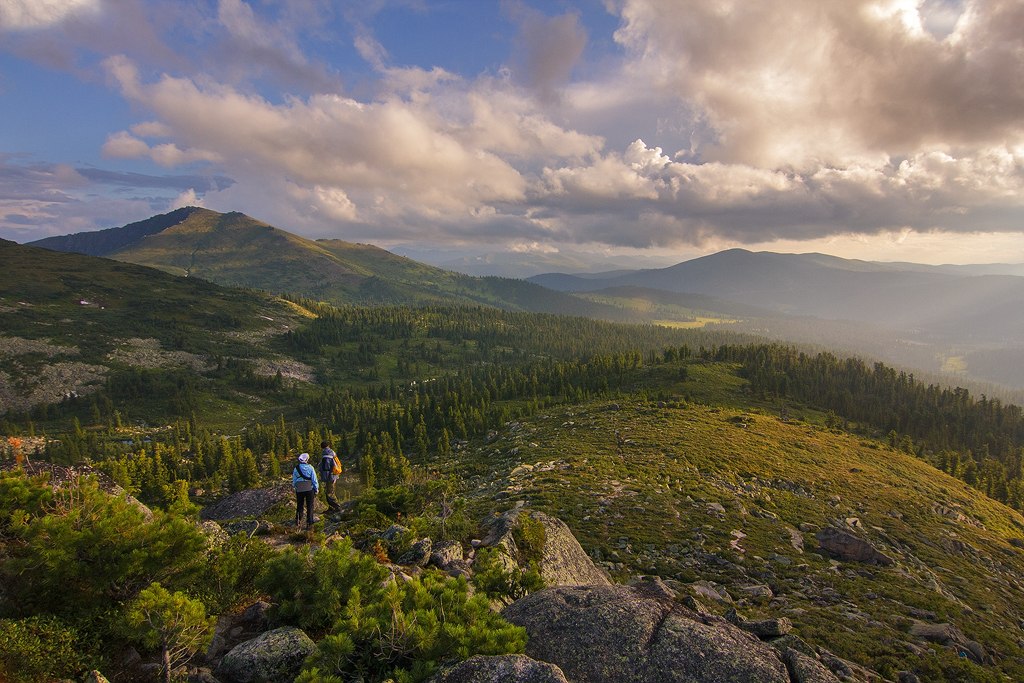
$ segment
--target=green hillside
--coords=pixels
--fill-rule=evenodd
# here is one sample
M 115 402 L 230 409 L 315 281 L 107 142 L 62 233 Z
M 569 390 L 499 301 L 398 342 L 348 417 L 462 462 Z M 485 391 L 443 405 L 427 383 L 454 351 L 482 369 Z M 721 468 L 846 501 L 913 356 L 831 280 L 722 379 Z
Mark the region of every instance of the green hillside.
M 0 356 L 4 361 L 0 377 L 0 413 L 11 411 L 19 413 L 45 404 L 88 405 L 90 396 L 101 390 L 121 398 L 126 416 L 129 406 L 138 417 L 159 418 L 173 394 L 187 393 L 207 371 L 214 371 L 228 359 L 251 370 L 273 376 L 283 359 L 269 347 L 267 341 L 294 328 L 309 315 L 294 304 L 257 293 L 220 287 L 204 280 L 172 276 L 157 270 L 113 260 L 56 252 L 0 240 L 0 331 Z M 149 386 L 149 391 L 124 394 L 132 384 Z
M 46 248 L 94 254 L 160 269 L 175 275 L 201 278 L 224 286 L 243 287 L 319 300 L 334 304 L 381 305 L 475 304 L 514 310 L 569 314 L 624 321 L 643 319 L 639 314 L 622 308 L 589 301 L 519 280 L 471 277 L 423 264 L 374 246 L 336 240 L 309 240 L 236 212 L 223 214 L 202 208 L 190 207 L 119 228 L 41 240 L 37 244 Z
M 861 436 L 825 428 L 814 411 L 798 410 L 789 420 L 744 398 L 742 384 L 728 365 L 690 365 L 690 378 L 671 382 L 669 373 L 650 372 L 646 384 L 672 397 L 662 403 L 639 395 L 585 403 L 513 423 L 487 444 L 480 444 L 449 467 L 472 474 L 467 483 L 477 509 L 486 510 L 493 500 L 520 501 L 566 520 L 590 554 L 618 578 L 650 573 L 681 582 L 709 581 L 724 588 L 742 615 L 753 618 L 789 615 L 800 638 L 882 673 L 890 681 L 901 670 L 916 671 L 922 680 L 1021 680 L 1024 674 L 1019 628 L 1024 567 L 1024 517 L 911 456 Z M 889 567 L 835 560 L 818 550 L 815 532 L 833 526 L 865 539 L 896 563 Z M 970 640 L 982 643 L 994 666 L 983 667 L 909 633 L 914 622 L 955 624 Z M 712 610 L 725 614 L 730 604 L 704 598 Z

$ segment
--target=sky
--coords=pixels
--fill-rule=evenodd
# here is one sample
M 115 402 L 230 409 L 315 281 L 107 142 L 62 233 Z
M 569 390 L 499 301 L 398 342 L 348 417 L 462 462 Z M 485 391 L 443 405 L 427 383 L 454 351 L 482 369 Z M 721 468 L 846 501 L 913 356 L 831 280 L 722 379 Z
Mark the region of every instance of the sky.
M 478 254 L 538 255 L 550 262 L 582 256 L 594 263 L 671 263 L 732 247 L 926 263 L 1024 262 L 1024 4 L 1018 0 L 425 0 L 0 0 L 0 238 L 24 242 L 52 235 L 118 226 L 187 205 L 242 212 L 298 234 L 366 242 L 441 259 Z

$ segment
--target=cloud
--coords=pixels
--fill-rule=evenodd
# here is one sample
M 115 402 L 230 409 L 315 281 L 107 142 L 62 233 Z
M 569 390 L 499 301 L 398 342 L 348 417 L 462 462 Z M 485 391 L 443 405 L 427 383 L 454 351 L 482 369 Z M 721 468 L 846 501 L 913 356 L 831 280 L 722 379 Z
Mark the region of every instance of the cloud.
M 69 18 L 90 13 L 97 13 L 100 8 L 100 0 L 5 0 L 0 6 L 0 29 L 19 30 L 33 30 L 46 28 L 62 22 Z
M 45 236 L 122 225 L 151 214 L 166 211 L 172 196 L 190 193 L 199 200 L 206 192 L 227 190 L 234 181 L 223 176 L 180 175 L 156 176 L 58 164 L 33 162 L 23 157 L 0 153 L 0 237 L 17 241 L 34 240 Z
M 742 3 L 692 2 L 684 13 L 673 0 L 623 0 L 617 4 L 624 23 L 614 36 L 630 54 L 634 76 L 698 109 L 711 122 L 717 137 L 703 147 L 704 158 L 769 167 L 809 168 L 819 164 L 841 165 L 912 153 L 926 147 L 958 147 L 996 144 L 1023 136 L 1024 82 L 1019 76 L 1024 68 L 1024 5 L 1013 0 L 976 0 L 967 4 L 950 34 L 942 41 L 924 28 L 918 3 L 894 0 L 795 0 L 785 3 Z
M 165 76 L 152 83 L 143 83 L 136 67 L 126 58 L 109 58 L 107 68 L 127 99 L 150 110 L 185 148 L 217 157 L 232 177 L 244 177 L 258 166 L 262 173 L 274 173 L 321 197 L 347 198 L 330 204 L 346 207 L 332 216 L 364 215 L 387 219 L 410 212 L 436 218 L 442 216 L 465 218 L 474 209 L 497 202 L 522 202 L 528 180 L 506 157 L 548 158 L 579 157 L 599 149 L 601 140 L 558 127 L 529 106 L 526 98 L 500 90 L 500 84 L 488 81 L 472 86 L 448 83 L 446 79 L 424 81 L 425 90 L 387 94 L 369 103 L 327 93 L 277 104 L 221 84 L 202 86 L 188 79 Z M 136 155 L 148 153 L 132 134 L 119 133 L 108 141 L 109 153 Z
M 573 12 L 549 18 L 540 12 L 519 3 L 508 3 L 507 10 L 519 24 L 520 30 L 516 40 L 517 58 L 521 65 L 522 80 L 537 92 L 541 98 L 548 100 L 556 99 L 561 88 L 568 84 L 574 67 L 582 55 L 587 42 L 587 33 L 580 24 L 580 16 Z
M 217 6 L 218 40 L 213 43 L 212 60 L 205 65 L 211 73 L 226 72 L 230 81 L 237 82 L 264 76 L 281 85 L 291 88 L 299 87 L 311 92 L 322 91 L 331 92 L 340 91 L 340 81 L 321 64 L 310 61 L 299 46 L 298 36 L 306 27 L 319 25 L 325 9 L 317 3 L 308 2 L 300 3 L 306 11 L 289 13 L 275 21 L 266 19 L 256 14 L 251 5 L 241 0 L 219 0 Z

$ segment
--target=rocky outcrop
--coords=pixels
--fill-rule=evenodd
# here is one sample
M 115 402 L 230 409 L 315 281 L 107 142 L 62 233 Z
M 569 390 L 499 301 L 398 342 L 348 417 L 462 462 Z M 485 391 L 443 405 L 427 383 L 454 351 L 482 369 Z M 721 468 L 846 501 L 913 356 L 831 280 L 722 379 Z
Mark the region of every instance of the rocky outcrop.
M 789 672 L 792 683 L 834 683 L 839 680 L 832 672 L 815 659 L 801 652 L 790 648 L 783 653 L 783 659 Z
M 969 658 L 977 663 L 982 664 L 988 663 L 990 658 L 984 647 L 978 642 L 970 639 L 958 628 L 954 624 L 944 623 L 932 624 L 919 621 L 915 621 L 911 625 L 909 632 L 912 636 L 931 642 L 953 648 L 958 654 Z
M 261 516 L 278 504 L 292 499 L 293 493 L 290 484 L 282 483 L 273 486 L 257 489 L 245 490 L 229 495 L 212 505 L 205 507 L 200 513 L 201 519 L 218 521 L 253 516 Z
M 315 650 L 315 644 L 304 632 L 293 627 L 282 627 L 264 633 L 235 647 L 224 656 L 214 673 L 217 679 L 225 683 L 275 683 L 279 681 L 292 680 L 299 672 L 305 659 Z
M 482 656 L 478 654 L 455 666 L 440 673 L 431 679 L 430 683 L 568 683 L 561 670 L 553 664 L 540 662 L 523 655 Z
M 868 542 L 854 535 L 834 527 L 830 527 L 821 530 L 816 535 L 820 548 L 830 555 L 841 560 L 889 566 L 894 564 L 894 560 L 880 552 Z
M 525 654 L 533 658 L 558 665 L 568 679 L 577 683 L 663 683 L 705 681 L 724 681 L 758 683 L 791 683 L 790 673 L 780 654 L 773 648 L 715 615 L 696 613 L 644 586 L 594 585 L 549 588 L 524 597 L 506 608 L 502 615 L 512 623 L 526 628 L 529 638 Z M 819 680 L 835 683 L 838 679 L 828 677 Z
M 432 548 L 432 542 L 430 538 L 424 538 L 417 541 L 404 553 L 396 560 L 397 564 L 411 566 L 425 567 L 430 560 Z
M 609 579 L 593 562 L 580 545 L 567 526 L 562 521 L 537 511 L 528 512 L 519 507 L 485 522 L 488 533 L 481 545 L 500 548 L 512 558 L 517 558 L 519 554 L 513 532 L 521 522 L 520 515 L 524 515 L 543 524 L 545 535 L 542 558 L 540 562 L 540 573 L 547 586 L 609 585 Z

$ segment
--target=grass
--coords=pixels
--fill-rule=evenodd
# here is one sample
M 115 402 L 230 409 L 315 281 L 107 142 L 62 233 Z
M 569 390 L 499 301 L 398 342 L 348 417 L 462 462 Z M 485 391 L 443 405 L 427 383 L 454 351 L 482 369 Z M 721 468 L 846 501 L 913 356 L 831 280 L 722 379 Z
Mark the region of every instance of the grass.
M 778 597 L 769 605 L 747 600 L 739 609 L 750 616 L 790 615 L 802 638 L 890 676 L 902 668 L 929 668 L 907 654 L 908 628 L 913 616 L 934 611 L 934 622 L 950 621 L 998 656 L 997 669 L 1016 680 L 1024 679 L 1022 643 L 1012 636 L 1022 616 L 1019 592 L 1024 573 L 1024 553 L 1008 541 L 1024 538 L 1024 517 L 920 461 L 864 436 L 825 429 L 811 413 L 808 420 L 782 421 L 771 407 L 751 401 L 728 366 L 690 366 L 690 380 L 673 383 L 667 368 L 643 381 L 648 396 L 661 391 L 668 400 L 627 397 L 552 411 L 505 430 L 496 442 L 476 448 L 452 467 L 468 472 L 478 513 L 485 513 L 495 497 L 507 501 L 523 500 L 566 521 L 591 555 L 606 564 L 616 579 L 649 572 L 686 582 L 701 578 L 724 584 L 739 598 L 742 584 L 767 583 Z M 815 552 L 815 533 L 796 530 L 844 525 L 856 518 L 856 531 L 898 561 L 893 569 L 835 561 Z M 974 680 L 984 680 L 993 671 L 959 661 L 950 649 L 928 644 L 943 672 L 968 667 Z M 961 523 L 944 515 L 940 505 L 966 516 Z M 522 463 L 536 466 L 532 472 L 508 475 Z M 742 531 L 741 552 L 731 547 L 735 531 Z M 792 545 L 793 537 L 803 537 L 803 552 Z

